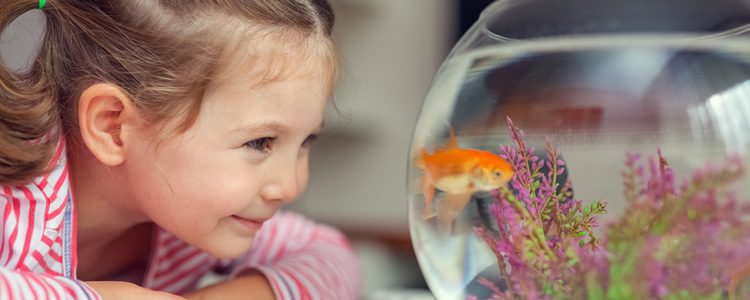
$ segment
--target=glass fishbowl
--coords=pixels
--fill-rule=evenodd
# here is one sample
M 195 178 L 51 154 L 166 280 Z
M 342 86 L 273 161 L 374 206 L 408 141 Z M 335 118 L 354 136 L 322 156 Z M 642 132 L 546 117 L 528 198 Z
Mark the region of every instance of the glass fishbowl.
M 747 176 L 750 131 L 750 0 L 503 0 L 491 4 L 455 46 L 439 70 L 424 101 L 412 138 L 407 181 L 410 232 L 420 268 L 432 293 L 439 299 L 750 299 L 750 183 Z

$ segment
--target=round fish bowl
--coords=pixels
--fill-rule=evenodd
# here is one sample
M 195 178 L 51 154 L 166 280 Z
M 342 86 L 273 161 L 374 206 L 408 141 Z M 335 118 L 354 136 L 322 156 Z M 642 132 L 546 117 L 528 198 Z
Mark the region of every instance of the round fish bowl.
M 439 299 L 750 299 L 750 183 L 746 174 L 750 136 L 750 2 L 746 0 L 504 0 L 491 4 L 453 49 L 438 72 L 425 99 L 413 134 L 408 171 L 408 203 L 411 235 L 421 270 L 433 294 Z

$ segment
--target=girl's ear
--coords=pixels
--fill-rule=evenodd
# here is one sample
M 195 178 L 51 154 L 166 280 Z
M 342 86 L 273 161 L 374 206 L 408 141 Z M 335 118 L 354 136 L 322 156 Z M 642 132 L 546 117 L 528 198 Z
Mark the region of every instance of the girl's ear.
M 115 166 L 121 164 L 126 158 L 127 133 L 137 128 L 138 115 L 130 98 L 115 85 L 103 83 L 90 86 L 83 91 L 79 99 L 78 114 L 79 126 L 83 142 L 94 156 L 107 166 Z

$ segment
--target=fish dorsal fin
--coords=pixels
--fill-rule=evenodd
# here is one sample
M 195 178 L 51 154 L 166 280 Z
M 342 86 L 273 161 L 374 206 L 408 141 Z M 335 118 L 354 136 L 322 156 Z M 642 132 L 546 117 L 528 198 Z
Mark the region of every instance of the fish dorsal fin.
M 448 127 L 449 131 L 449 139 L 446 145 L 445 146 L 446 149 L 456 148 L 460 148 L 459 144 L 458 144 L 455 132 L 452 126 L 449 123 Z

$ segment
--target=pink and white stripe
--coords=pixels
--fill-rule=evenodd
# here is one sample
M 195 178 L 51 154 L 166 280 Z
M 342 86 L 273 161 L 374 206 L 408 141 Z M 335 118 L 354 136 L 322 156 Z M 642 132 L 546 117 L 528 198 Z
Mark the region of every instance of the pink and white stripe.
M 143 285 L 150 288 L 179 294 L 192 290 L 206 273 L 222 269 L 232 276 L 239 276 L 248 270 L 258 270 L 268 278 L 277 299 L 357 299 L 360 281 L 358 264 L 349 243 L 343 235 L 333 228 L 315 223 L 299 215 L 289 212 L 279 212 L 262 227 L 248 253 L 237 259 L 227 262 L 210 256 L 204 252 L 178 239 L 166 231 L 159 229 L 156 238 L 157 243 L 150 262 Z
M 70 205 L 68 200 L 69 192 L 68 168 L 64 153 L 65 149 L 62 142 L 58 147 L 53 161 L 56 165 L 52 172 L 24 186 L 0 186 L 0 209 L 3 221 L 0 228 L 0 299 L 99 299 L 92 289 L 75 279 L 74 275 L 67 276 L 62 275 L 75 273 L 72 268 L 66 272 L 63 259 L 66 250 L 71 258 L 75 257 L 74 249 L 63 249 L 63 225 L 65 208 Z M 76 244 L 71 240 L 71 245 Z

